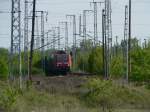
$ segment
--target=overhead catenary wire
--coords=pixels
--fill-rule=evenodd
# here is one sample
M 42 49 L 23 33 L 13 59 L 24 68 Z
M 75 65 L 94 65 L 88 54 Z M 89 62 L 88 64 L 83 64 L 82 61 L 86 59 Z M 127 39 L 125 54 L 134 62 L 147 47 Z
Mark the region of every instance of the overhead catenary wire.
M 54 31 L 53 40 L 54 38 L 53 42 L 47 42 L 47 44 L 45 44 L 46 42 L 41 41 L 41 48 L 40 45 L 37 47 L 35 49 L 37 48 L 38 49 L 43 49 L 45 46 L 53 44 L 55 46 L 56 44 L 54 43 L 58 42 L 58 45 L 60 50 L 60 45 L 63 45 L 60 43 L 59 42 L 62 38 L 56 39 L 56 37 L 58 38 L 56 34 L 56 30 Z M 91 31 L 91 33 L 87 31 L 87 30 L 90 26 L 86 26 L 88 27 L 86 30 L 84 29 L 83 32 L 85 30 L 86 31 L 84 35 L 84 37 L 93 37 L 90 35 L 96 32 L 98 36 L 100 33 L 103 33 L 99 31 L 95 31 L 97 30 L 95 27 L 94 31 Z M 141 23 L 136 24 L 135 22 L 135 24 L 133 23 L 132 25 L 137 25 L 135 26 L 144 27 L 142 26 L 147 27 L 149 27 L 149 24 L 142 23 L 140 24 Z M 80 39 L 77 39 L 71 44 L 75 45 L 75 49 L 77 47 L 80 41 L 77 41 L 79 42 L 76 41 Z M 118 4 L 121 4 L 117 10 L 121 9 L 119 8 L 121 7 L 122 9 L 122 4 L 126 4 L 126 2 L 119 2 L 117 1 Z M 124 24 L 119 24 L 118 22 L 118 24 L 112 23 L 112 25 L 117 27 L 120 26 L 120 27 Z M 110 36 L 111 38 L 108 38 L 108 45 L 109 43 L 112 44 L 111 40 L 112 40 L 112 37 Z M 30 43 L 31 44 L 33 43 L 34 45 L 34 41 L 37 39 L 33 39 Z M 42 36 L 38 34 L 36 35 L 31 35 L 35 37 L 36 36 L 40 36 L 38 37 Z M 73 36 L 77 35 L 76 31 L 74 34 L 73 32 Z M 92 24 L 93 25 L 93 23 L 90 24 L 90 22 L 87 24 L 90 25 Z M 97 24 L 102 24 L 101 22 L 99 23 L 98 21 Z M 110 45 L 109 44 L 108 48 L 112 46 Z M 142 3 L 147 3 L 146 1 Z M 72 22 L 76 24 L 76 20 L 75 22 Z M 94 26 L 98 26 L 94 23 L 95 24 Z M 4 37 L 0 37 L 1 38 L 6 38 Z M 34 46 L 33 45 L 33 49 L 34 51 Z M 42 51 L 45 52 L 45 49 Z M 130 29 L 131 31 L 131 27 L 130 25 Z M 97 39 L 94 39 L 91 41 L 95 40 Z M 28 45 L 29 47 L 29 43 L 28 41 Z M 140 2 L 136 2 L 136 4 L 137 3 L 138 3 Z M 130 36 L 128 37 L 131 37 L 131 33 Z M 135 1 L 132 2 L 135 3 L 135 2 Z M 46 32 L 44 31 L 43 31 L 44 33 Z M 45 39 L 45 38 L 46 37 L 42 38 Z M 75 38 L 76 37 L 72 38 L 75 39 Z M 92 39 L 90 38 L 89 38 L 90 40 Z M 46 34 L 41 34 L 44 35 Z M 96 41 L 97 42 L 100 40 Z M 107 14 L 106 16 L 108 16 Z M 111 22 L 110 20 L 109 22 Z M 68 43 L 70 43 L 69 41 Z M 96 22 L 96 19 L 95 20 Z M 31 46 L 32 48 L 32 45 Z

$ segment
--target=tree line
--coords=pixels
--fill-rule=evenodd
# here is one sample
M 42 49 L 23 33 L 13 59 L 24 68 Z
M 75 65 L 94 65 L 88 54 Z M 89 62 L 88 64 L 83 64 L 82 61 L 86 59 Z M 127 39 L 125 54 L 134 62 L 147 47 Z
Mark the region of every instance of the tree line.
M 89 39 L 85 42 L 81 42 L 79 47 L 77 48 L 76 53 L 76 58 L 75 70 L 78 71 L 86 72 L 96 74 L 101 76 L 105 75 L 103 73 L 103 52 L 102 45 L 100 45 L 96 47 L 92 47 L 92 44 Z M 149 82 L 150 80 L 150 42 L 149 42 L 143 46 L 140 46 L 136 38 L 135 38 L 130 42 L 132 43 L 131 46 L 131 76 L 130 74 L 129 79 L 130 81 L 141 82 Z M 110 70 L 110 77 L 113 78 L 124 78 L 125 76 L 125 68 L 124 57 L 123 40 L 122 42 L 112 46 L 111 49 L 112 53 L 111 51 Z M 8 74 L 9 74 L 9 54 L 8 50 L 4 48 L 0 48 L 0 78 L 7 78 Z M 36 51 L 35 53 L 34 51 L 33 66 L 33 74 L 38 74 L 43 73 L 42 69 L 41 60 L 41 55 L 40 51 Z M 22 71 L 23 73 L 27 71 L 25 66 L 23 63 L 23 67 Z M 23 57 L 24 54 L 22 52 L 22 63 L 24 62 Z M 49 51 L 46 51 L 46 53 L 47 55 Z

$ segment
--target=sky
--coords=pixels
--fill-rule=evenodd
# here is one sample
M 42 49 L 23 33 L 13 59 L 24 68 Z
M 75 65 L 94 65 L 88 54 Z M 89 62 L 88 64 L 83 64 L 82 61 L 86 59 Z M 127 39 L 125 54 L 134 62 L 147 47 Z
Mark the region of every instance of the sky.
M 51 27 L 56 26 L 58 26 L 58 23 L 62 21 L 66 21 L 66 14 L 75 14 L 77 18 L 78 19 L 78 17 L 83 11 L 88 9 L 92 11 L 93 7 L 90 3 L 93 0 L 37 0 L 37 10 L 42 11 L 40 10 L 48 11 L 48 21 L 45 26 L 45 30 L 51 29 Z M 137 37 L 139 40 L 150 39 L 150 0 L 132 0 L 132 37 Z M 123 39 L 124 25 L 124 13 L 125 5 L 128 4 L 128 0 L 111 0 L 112 4 L 112 22 L 113 40 L 115 40 L 115 36 L 118 36 L 120 40 Z M 0 13 L 0 47 L 2 47 L 9 48 L 10 44 L 11 20 L 11 15 L 8 13 Z M 0 11 L 11 11 L 11 0 L 0 0 Z M 101 12 L 104 7 L 102 3 L 101 7 L 99 4 L 98 9 L 98 31 L 99 39 L 101 39 Z M 93 32 L 93 23 L 92 25 L 93 19 L 92 14 L 89 14 L 87 18 L 87 30 Z M 73 40 L 72 39 L 72 35 L 71 30 L 72 32 L 72 27 L 70 24 L 69 29 L 69 41 Z M 24 4 L 24 0 L 21 0 L 21 4 L 22 18 L 23 18 Z M 78 20 L 77 21 L 77 32 L 78 30 Z M 22 20 L 22 29 L 23 27 L 23 19 Z M 67 19 L 70 23 L 72 21 L 68 19 Z M 102 0 L 94 0 L 97 1 L 104 1 Z

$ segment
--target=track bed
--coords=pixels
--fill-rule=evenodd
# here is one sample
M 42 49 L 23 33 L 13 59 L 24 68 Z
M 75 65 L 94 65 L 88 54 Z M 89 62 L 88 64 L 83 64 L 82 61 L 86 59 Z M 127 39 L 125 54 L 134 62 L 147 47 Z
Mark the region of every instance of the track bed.
M 81 87 L 89 78 L 90 77 L 94 77 L 90 74 L 84 73 L 70 73 L 70 74 L 63 76 L 65 75 L 60 76 L 62 75 L 56 76 L 48 76 L 50 77 L 42 76 L 33 76 L 33 80 L 36 88 L 43 91 L 43 90 L 47 91 L 52 94 L 55 93 L 62 93 L 66 94 L 71 93 L 77 93 L 82 91 Z

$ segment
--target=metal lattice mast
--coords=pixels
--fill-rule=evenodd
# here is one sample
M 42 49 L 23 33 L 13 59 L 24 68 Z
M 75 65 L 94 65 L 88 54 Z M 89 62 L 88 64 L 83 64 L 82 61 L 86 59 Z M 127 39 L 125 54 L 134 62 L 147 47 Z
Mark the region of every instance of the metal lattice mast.
M 42 69 L 45 70 L 45 47 L 44 44 L 45 44 L 45 34 L 44 34 L 46 32 L 44 31 L 45 29 L 44 28 L 45 26 L 44 25 L 45 25 L 45 21 L 44 21 L 44 13 L 45 13 L 44 11 L 35 11 L 36 13 L 35 14 L 37 14 L 40 13 L 40 19 L 41 19 L 40 26 L 41 26 L 41 38 L 40 39 L 38 39 L 39 37 L 38 36 L 40 35 L 37 35 L 38 38 L 36 39 L 36 41 L 39 41 L 40 40 L 40 44 L 41 44 L 41 46 L 44 46 L 41 48 L 41 59 L 42 59 L 42 63 L 41 63 L 42 65 Z M 36 17 L 38 19 L 38 15 L 35 15 L 35 20 L 36 20 Z M 38 25 L 38 20 L 36 21 Z M 38 26 L 37 26 L 38 27 Z M 37 28 L 38 29 L 38 28 Z M 39 43 L 38 44 L 39 44 Z
M 109 0 L 109 17 L 108 21 L 109 25 L 109 41 L 110 39 L 109 44 L 109 50 L 110 48 L 109 53 L 109 63 L 111 63 L 112 55 L 112 11 L 111 4 L 111 0 Z M 109 64 L 109 66 L 110 66 L 110 65 Z
M 80 14 L 79 19 L 79 35 L 81 38 L 82 32 L 82 16 Z
M 57 34 L 58 46 L 58 50 L 60 50 L 60 27 L 55 27 L 57 30 Z
M 84 9 L 83 14 L 83 42 L 85 46 L 86 36 L 86 11 Z
M 128 7 L 126 4 L 125 9 L 125 18 L 124 31 L 124 47 L 123 52 L 124 50 L 123 55 L 125 67 L 125 72 L 126 70 L 125 74 L 127 83 L 128 81 L 128 36 L 129 38 L 128 31 L 129 31 L 128 28 L 129 22 L 128 24 L 129 20 L 128 22 L 129 18 L 128 20 L 128 13 L 129 15 L 128 11 Z
M 44 43 L 45 40 L 44 39 L 44 13 L 45 12 L 41 11 L 41 46 L 44 46 L 45 41 Z M 44 51 L 44 47 L 42 47 L 42 54 Z
M 132 74 L 131 73 L 131 37 L 132 39 L 131 35 L 132 37 L 131 32 L 131 16 L 132 6 L 132 2 L 133 1 L 129 0 L 129 33 L 128 46 L 128 75 Z
M 46 41 L 47 47 L 47 51 L 49 48 L 49 44 L 48 46 L 49 40 L 49 32 L 46 32 L 47 38 L 47 43 Z
M 48 30 L 46 33 L 47 37 L 47 43 L 46 41 L 47 45 L 47 50 L 51 49 L 50 48 L 50 45 L 48 45 L 51 41 L 51 37 L 49 35 L 50 32 L 51 34 L 52 30 Z
M 56 28 L 58 29 L 58 35 L 57 33 L 58 37 L 58 50 L 60 50 L 61 44 L 60 37 L 60 33 L 61 33 L 60 31 L 60 27 Z
M 83 41 L 86 49 L 86 39 L 87 41 L 86 34 L 87 36 L 86 32 L 86 28 L 87 30 L 86 25 L 87 27 L 86 22 L 87 22 L 86 19 L 86 14 L 90 12 L 94 12 L 91 10 L 83 10 Z
M 55 42 L 56 38 L 55 40 L 56 34 L 56 32 L 54 28 L 53 28 L 52 32 L 53 30 L 53 36 L 52 40 L 53 44 L 52 45 L 52 49 L 55 50 L 56 46 L 56 40 Z
M 65 22 L 65 48 L 66 52 L 68 49 L 68 24 L 69 23 Z
M 65 17 L 72 17 L 73 19 L 73 47 L 76 48 L 76 16 L 74 15 L 68 15 Z
M 40 46 L 40 41 L 39 28 L 39 19 L 37 15 L 36 18 L 36 33 L 37 31 L 36 35 L 37 33 L 36 44 L 36 48 L 39 48 Z
M 25 1 L 25 6 L 24 19 L 24 61 L 25 73 L 26 77 L 28 75 L 29 77 L 29 60 L 28 49 L 29 51 L 28 46 L 29 48 L 28 43 L 28 35 L 29 37 L 28 32 L 29 34 L 28 27 L 28 7 L 29 9 L 28 5 L 28 1 L 26 0 Z
M 68 51 L 68 22 L 66 21 L 62 21 L 64 22 L 59 22 L 65 25 L 65 51 Z
M 75 50 L 76 53 L 76 47 L 77 47 L 76 43 L 77 45 L 76 40 L 76 17 L 77 16 L 73 15 L 73 36 L 74 34 L 73 38 L 73 42 Z
M 76 49 L 77 45 L 76 40 L 76 17 L 77 16 L 73 15 L 73 46 L 74 44 L 73 50 L 74 62 L 74 66 L 76 63 Z
M 43 11 L 39 11 L 41 12 L 41 46 L 44 46 L 45 41 L 44 32 L 44 12 Z M 42 67 L 44 71 L 45 69 L 45 47 L 42 47 L 41 51 L 42 61 Z
M 111 13 L 112 13 L 111 6 L 111 0 L 105 0 L 105 32 L 106 44 L 105 42 L 106 46 L 106 50 L 105 48 L 106 52 L 106 58 L 107 56 L 106 60 L 107 64 L 106 62 L 107 73 L 106 71 L 107 74 L 105 74 L 107 79 L 110 77 L 110 66 L 111 56 L 111 52 L 112 38 L 112 28 Z
M 20 87 L 22 87 L 22 72 L 21 57 L 21 17 L 20 4 L 20 0 L 12 0 L 12 10 L 11 14 L 12 12 L 11 23 L 11 49 L 10 53 L 11 51 L 10 60 L 10 75 L 13 79 L 14 72 L 13 74 L 13 69 L 14 65 L 19 71 L 20 81 Z M 17 55 L 18 59 L 17 58 L 18 65 L 15 66 L 13 60 L 14 62 L 15 55 Z
M 108 0 L 105 0 L 105 58 L 106 66 L 105 64 L 106 68 L 105 78 L 108 79 L 109 75 L 109 63 L 108 65 L 109 61 L 108 63 L 109 59 L 108 61 L 109 57 L 108 59 L 109 55 L 109 51 L 108 53 L 109 49 L 108 42 L 109 34 L 108 29 L 109 31 L 108 27 L 109 29 L 108 24 Z
M 118 46 L 119 48 L 118 41 L 118 36 L 116 36 L 116 44 L 115 48 L 116 54 L 116 58 L 118 55 Z
M 107 72 L 106 59 L 106 48 L 107 50 L 106 45 L 106 40 L 105 36 L 106 38 L 105 31 L 105 19 L 106 21 L 105 16 L 106 18 L 105 14 L 105 10 L 103 8 L 102 13 L 102 42 L 103 46 L 102 44 L 103 54 L 103 74 L 105 79 L 107 76 Z
M 95 47 L 98 40 L 97 27 L 97 4 L 98 3 L 94 2 L 94 45 Z
M 77 49 L 76 48 L 76 16 L 74 15 L 68 15 L 65 17 L 72 17 L 73 19 L 73 48 Z
M 73 62 L 75 66 L 76 60 L 76 46 L 77 48 L 76 43 L 76 16 L 74 15 L 68 15 L 65 17 L 72 17 L 73 19 L 73 53 L 74 61 Z
M 94 13 L 94 45 L 95 47 L 98 43 L 98 30 L 97 17 L 97 4 L 101 4 L 105 2 L 96 2 L 93 0 L 94 1 L 90 3 L 93 3 L 94 7 L 94 11 L 93 9 Z
M 40 45 L 41 43 L 41 46 L 44 46 L 45 43 L 45 37 L 44 36 L 45 30 L 44 26 L 45 27 L 45 12 L 47 15 L 47 12 L 45 11 L 36 11 L 36 17 L 35 15 L 36 21 L 36 28 L 37 26 L 36 30 L 37 28 L 37 33 L 36 46 L 40 47 Z M 39 24 L 38 17 L 40 17 L 40 25 L 41 31 L 41 35 L 39 35 L 39 27 L 38 29 L 39 25 L 38 27 Z M 41 52 L 42 52 L 42 49 L 44 51 L 46 49 L 44 48 L 46 47 L 42 47 Z M 40 16 L 38 16 L 38 13 L 40 13 Z M 47 20 L 47 17 L 46 19 Z M 47 22 L 47 21 L 46 21 L 46 22 Z

